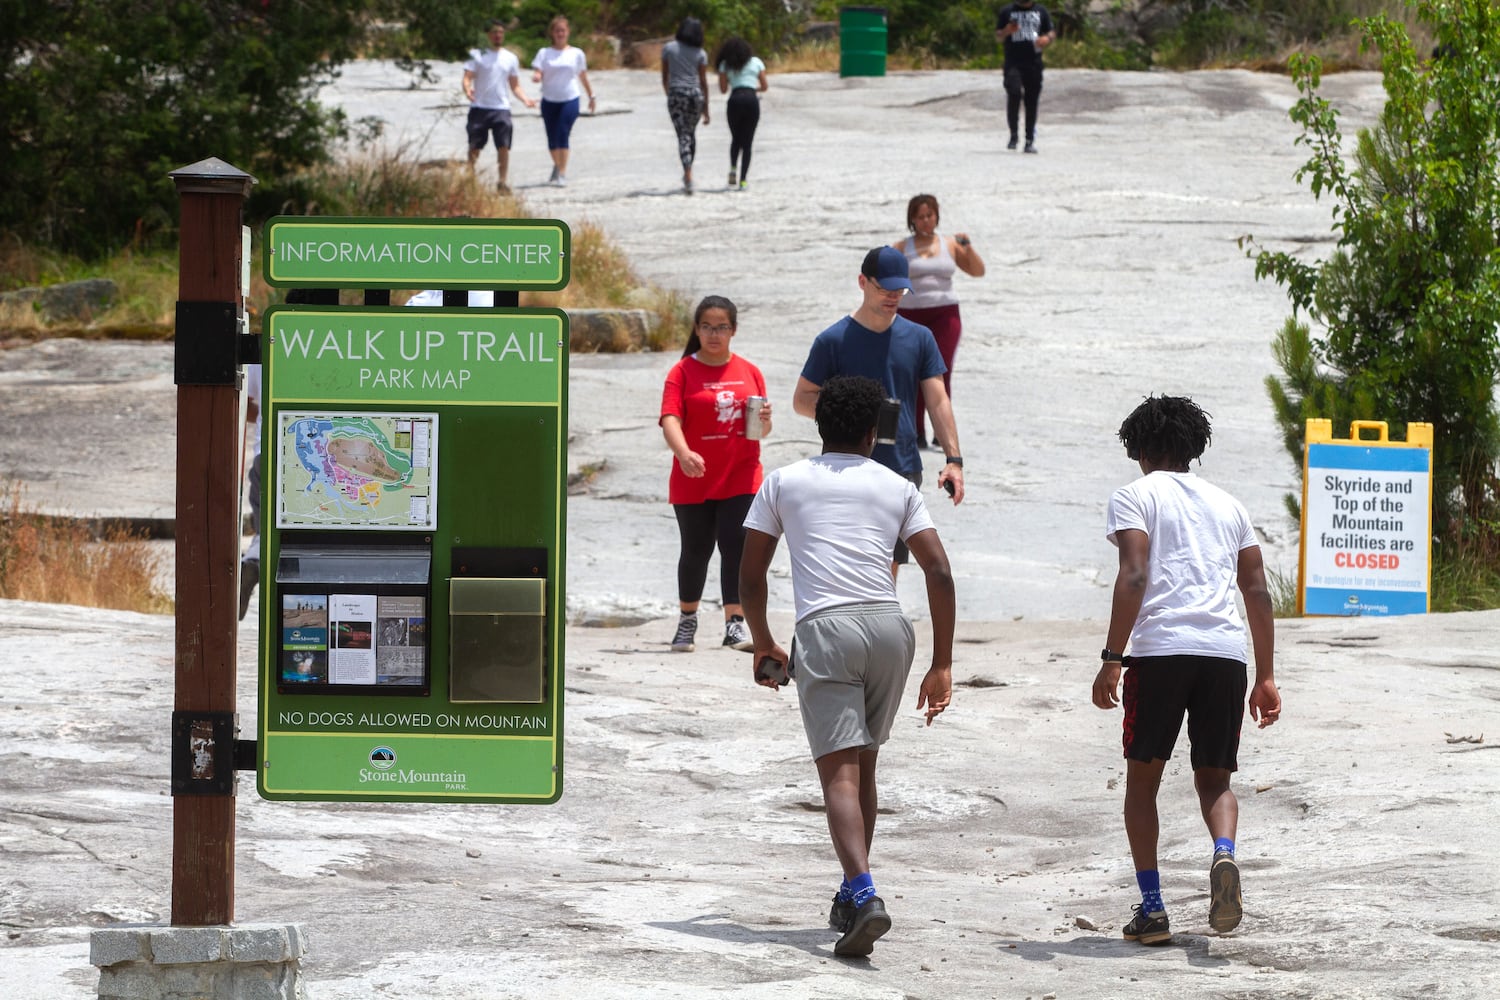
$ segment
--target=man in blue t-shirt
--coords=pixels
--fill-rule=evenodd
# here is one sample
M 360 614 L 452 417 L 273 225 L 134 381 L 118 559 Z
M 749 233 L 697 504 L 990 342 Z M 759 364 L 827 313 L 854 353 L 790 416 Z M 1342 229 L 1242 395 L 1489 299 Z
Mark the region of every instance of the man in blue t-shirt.
M 863 375 L 881 383 L 888 395 L 900 401 L 901 411 L 895 445 L 877 445 L 871 457 L 921 487 L 922 467 L 915 423 L 915 404 L 919 391 L 946 457 L 937 484 L 950 489 L 955 506 L 964 499 L 963 462 L 953 413 L 943 379 L 946 369 L 931 330 L 896 315 L 901 298 L 911 290 L 907 259 L 900 251 L 886 245 L 866 253 L 858 280 L 863 299 L 859 308 L 817 335 L 795 389 L 793 407 L 797 413 L 814 418 L 820 386 L 834 375 Z M 906 546 L 898 541 L 893 557 L 893 569 L 909 560 Z

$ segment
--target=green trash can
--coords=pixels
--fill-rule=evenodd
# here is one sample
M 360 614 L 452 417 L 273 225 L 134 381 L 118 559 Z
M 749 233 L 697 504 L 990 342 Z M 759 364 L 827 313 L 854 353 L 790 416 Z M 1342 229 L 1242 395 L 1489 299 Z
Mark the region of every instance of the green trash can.
M 886 71 L 887 41 L 887 10 L 881 7 L 845 6 L 840 9 L 840 76 L 884 76 Z

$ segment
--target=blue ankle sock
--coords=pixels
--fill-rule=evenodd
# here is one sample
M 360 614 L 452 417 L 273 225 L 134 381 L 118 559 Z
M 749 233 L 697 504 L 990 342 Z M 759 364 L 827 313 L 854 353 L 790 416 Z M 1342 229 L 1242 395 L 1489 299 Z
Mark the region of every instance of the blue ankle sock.
M 850 901 L 853 896 L 849 881 L 845 879 L 842 881 L 835 898 L 839 901 L 846 902 Z
M 1165 912 L 1165 907 L 1160 891 L 1160 877 L 1159 870 L 1140 870 L 1135 873 L 1142 896 L 1142 912 L 1149 914 Z
M 848 887 L 851 893 L 851 897 L 856 907 L 860 907 L 876 894 L 872 878 L 869 872 L 865 872 L 848 881 Z
M 1226 852 L 1233 855 L 1235 851 L 1235 841 L 1231 838 L 1223 837 L 1215 838 L 1214 847 L 1215 854 Z

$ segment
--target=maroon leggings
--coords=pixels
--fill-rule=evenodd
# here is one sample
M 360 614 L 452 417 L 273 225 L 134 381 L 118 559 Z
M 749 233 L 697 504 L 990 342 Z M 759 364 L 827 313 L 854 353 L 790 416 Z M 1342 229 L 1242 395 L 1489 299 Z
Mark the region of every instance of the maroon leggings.
M 931 329 L 947 370 L 943 377 L 946 389 L 951 399 L 951 376 L 961 331 L 959 305 L 954 304 L 935 307 L 898 310 L 900 316 Z M 923 397 L 919 389 L 916 400 L 916 428 L 919 444 L 925 444 L 927 439 L 924 415 L 925 409 Z

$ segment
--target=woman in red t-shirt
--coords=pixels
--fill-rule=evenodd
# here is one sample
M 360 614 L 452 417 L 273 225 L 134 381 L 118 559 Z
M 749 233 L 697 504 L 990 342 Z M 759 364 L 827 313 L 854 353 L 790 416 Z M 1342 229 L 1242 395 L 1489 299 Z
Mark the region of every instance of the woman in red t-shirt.
M 759 440 L 746 437 L 746 397 L 766 397 L 765 380 L 757 367 L 731 351 L 730 344 L 738 328 L 735 304 L 721 296 L 707 296 L 697 305 L 692 332 L 680 361 L 667 373 L 659 423 L 674 458 L 668 491 L 682 538 L 677 574 L 681 616 L 670 648 L 678 653 L 694 651 L 698 608 L 715 544 L 720 552 L 721 594 L 726 622 L 723 646 L 743 651 L 754 649 L 739 602 L 738 579 L 746 513 L 762 481 Z M 771 431 L 771 406 L 767 399 L 759 413 L 760 438 Z

